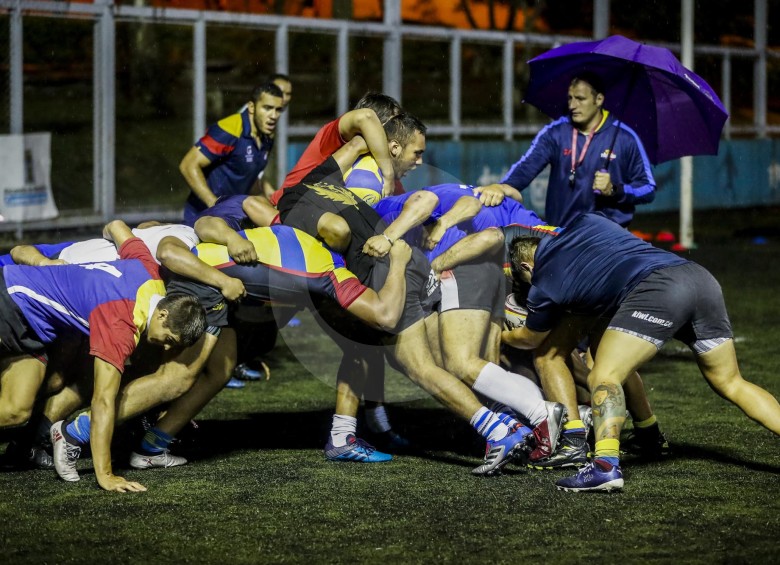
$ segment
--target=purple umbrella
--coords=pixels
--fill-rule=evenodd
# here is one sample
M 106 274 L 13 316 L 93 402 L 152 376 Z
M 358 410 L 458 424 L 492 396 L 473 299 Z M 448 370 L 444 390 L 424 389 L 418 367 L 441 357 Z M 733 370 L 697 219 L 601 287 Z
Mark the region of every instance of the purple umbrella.
M 651 162 L 655 164 L 688 155 L 717 154 L 722 129 L 728 115 L 717 95 L 703 79 L 683 66 L 668 49 L 643 45 L 621 36 L 612 36 L 603 40 L 566 44 L 548 51 L 529 61 L 531 73 L 529 86 L 524 100 L 554 118 L 568 113 L 567 94 L 569 84 L 574 77 L 583 72 L 592 72 L 603 79 L 605 100 L 604 107 L 635 131 L 641 139 Z

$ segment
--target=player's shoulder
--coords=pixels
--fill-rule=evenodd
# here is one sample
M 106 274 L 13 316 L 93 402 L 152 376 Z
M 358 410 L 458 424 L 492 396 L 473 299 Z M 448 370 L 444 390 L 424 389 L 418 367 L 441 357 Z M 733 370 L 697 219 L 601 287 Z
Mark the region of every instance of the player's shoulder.
M 222 119 L 217 122 L 217 126 L 226 133 L 235 137 L 241 137 L 243 132 L 243 127 L 244 127 L 242 114 L 239 113 L 233 114 Z

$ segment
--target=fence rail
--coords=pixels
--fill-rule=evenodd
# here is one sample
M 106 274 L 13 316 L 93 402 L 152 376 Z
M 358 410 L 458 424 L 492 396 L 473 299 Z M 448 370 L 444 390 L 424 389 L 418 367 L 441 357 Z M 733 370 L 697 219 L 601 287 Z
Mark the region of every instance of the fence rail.
M 22 23 L 27 16 L 86 20 L 94 22 L 93 99 L 93 209 L 83 217 L 84 221 L 104 221 L 116 216 L 128 217 L 131 212 L 116 209 L 115 165 L 116 79 L 116 23 L 123 22 L 180 24 L 192 27 L 192 138 L 197 138 L 206 126 L 206 44 L 209 30 L 221 26 L 241 27 L 275 33 L 275 67 L 278 72 L 290 73 L 289 35 L 292 31 L 331 35 L 336 38 L 336 112 L 347 111 L 350 70 L 349 38 L 374 37 L 383 40 L 383 82 L 386 91 L 400 99 L 403 71 L 400 63 L 404 40 L 428 40 L 449 43 L 449 116 L 443 123 L 432 123 L 429 134 L 458 140 L 465 136 L 493 136 L 507 140 L 534 134 L 541 124 L 516 123 L 512 101 L 516 89 L 515 50 L 520 45 L 548 48 L 569 42 L 592 39 L 588 37 L 531 33 L 451 29 L 439 27 L 400 25 L 400 0 L 386 0 L 384 22 L 367 22 L 138 6 L 112 4 L 109 0 L 96 0 L 92 3 L 21 0 L 0 0 L 0 9 L 9 14 L 9 133 L 24 132 L 23 51 Z M 472 124 L 463 121 L 461 79 L 464 43 L 501 47 L 501 102 L 500 121 L 490 124 Z M 767 63 L 780 57 L 780 51 L 698 44 L 695 54 L 720 57 L 722 67 L 720 91 L 728 111 L 732 101 L 732 60 L 746 60 L 754 62 L 754 124 L 727 125 L 724 135 L 753 135 L 757 137 L 780 134 L 780 126 L 767 124 Z M 312 136 L 319 124 L 289 123 L 285 113 L 277 127 L 278 182 L 288 168 L 287 150 L 289 138 Z M 72 220 L 64 218 L 35 226 L 43 229 L 47 224 L 53 229 Z M 0 223 L 0 231 L 21 231 L 21 226 Z M 680 53 L 680 44 L 652 43 Z

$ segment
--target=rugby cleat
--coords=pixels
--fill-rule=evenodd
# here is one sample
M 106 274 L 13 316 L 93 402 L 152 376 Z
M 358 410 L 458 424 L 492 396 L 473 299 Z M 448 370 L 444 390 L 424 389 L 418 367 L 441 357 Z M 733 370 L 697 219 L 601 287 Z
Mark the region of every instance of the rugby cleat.
M 412 445 L 410 441 L 393 430 L 390 430 L 375 434 L 376 443 L 383 449 L 390 452 L 400 452 L 412 449 Z
M 533 448 L 529 453 L 528 458 L 531 463 L 550 457 L 555 451 L 564 424 L 566 420 L 567 412 L 563 404 L 555 402 L 545 401 L 547 413 L 547 418 L 544 420 L 533 429 Z
M 635 428 L 625 441 L 621 443 L 621 452 L 647 459 L 657 459 L 670 454 L 671 450 L 668 441 L 663 433 L 656 428 L 650 431 L 647 431 Z
M 596 459 L 578 471 L 576 475 L 558 480 L 555 485 L 560 490 L 570 492 L 601 491 L 608 492 L 614 490 L 622 490 L 624 483 L 622 472 L 619 465 L 613 465 L 608 462 L 601 459 Z
M 378 451 L 372 446 L 363 440 L 355 437 L 351 434 L 347 436 L 347 441 L 346 445 L 339 447 L 334 447 L 330 439 L 325 447 L 325 456 L 327 460 L 332 461 L 346 462 L 369 463 L 387 462 L 392 460 L 392 455 Z
M 253 369 L 248 363 L 241 363 L 235 367 L 233 374 L 233 378 L 243 381 L 250 381 L 265 380 L 266 378 L 265 371 Z
M 183 457 L 172 455 L 169 450 L 164 450 L 163 452 L 153 455 L 140 454 L 136 452 L 132 452 L 130 458 L 130 464 L 132 468 L 139 469 L 164 468 L 186 465 L 187 459 Z
M 225 384 L 225 388 L 236 389 L 241 389 L 245 387 L 246 386 L 245 382 L 234 377 L 230 377 L 232 378 Z
M 569 434 L 563 433 L 560 438 L 557 449 L 552 456 L 535 461 L 526 463 L 528 467 L 539 470 L 573 467 L 580 467 L 588 463 L 588 444 L 585 438 L 582 434 Z
M 53 459 L 55 469 L 57 473 L 63 480 L 71 482 L 79 481 L 80 478 L 76 469 L 76 465 L 81 453 L 81 447 L 67 442 L 63 435 L 62 430 L 64 421 L 59 421 L 52 426 L 50 432 L 50 437 L 52 445 Z
M 499 440 L 487 442 L 485 457 L 483 464 L 473 469 L 472 474 L 479 476 L 491 476 L 499 474 L 501 470 L 509 461 L 522 452 L 525 445 L 525 441 L 529 434 L 525 433 L 523 428 L 511 429 L 505 437 Z
M 7 446 L 5 453 L 0 458 L 0 468 L 9 469 L 53 469 L 54 465 L 52 457 L 43 447 L 37 446 L 24 446 L 12 439 Z

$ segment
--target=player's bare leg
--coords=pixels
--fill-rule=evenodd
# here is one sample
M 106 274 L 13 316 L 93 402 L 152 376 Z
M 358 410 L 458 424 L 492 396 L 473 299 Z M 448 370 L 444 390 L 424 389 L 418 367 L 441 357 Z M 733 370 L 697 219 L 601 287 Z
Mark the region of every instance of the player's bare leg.
M 780 405 L 775 397 L 764 389 L 744 379 L 739 370 L 733 340 L 728 340 L 707 352 L 696 356 L 697 362 L 702 373 L 710 386 L 716 393 L 738 406 L 747 416 L 776 434 L 780 434 Z
M 30 419 L 35 401 L 36 395 L 45 377 L 45 366 L 39 359 L 26 355 L 2 360 L 2 373 L 0 373 L 0 428 L 21 426 Z

